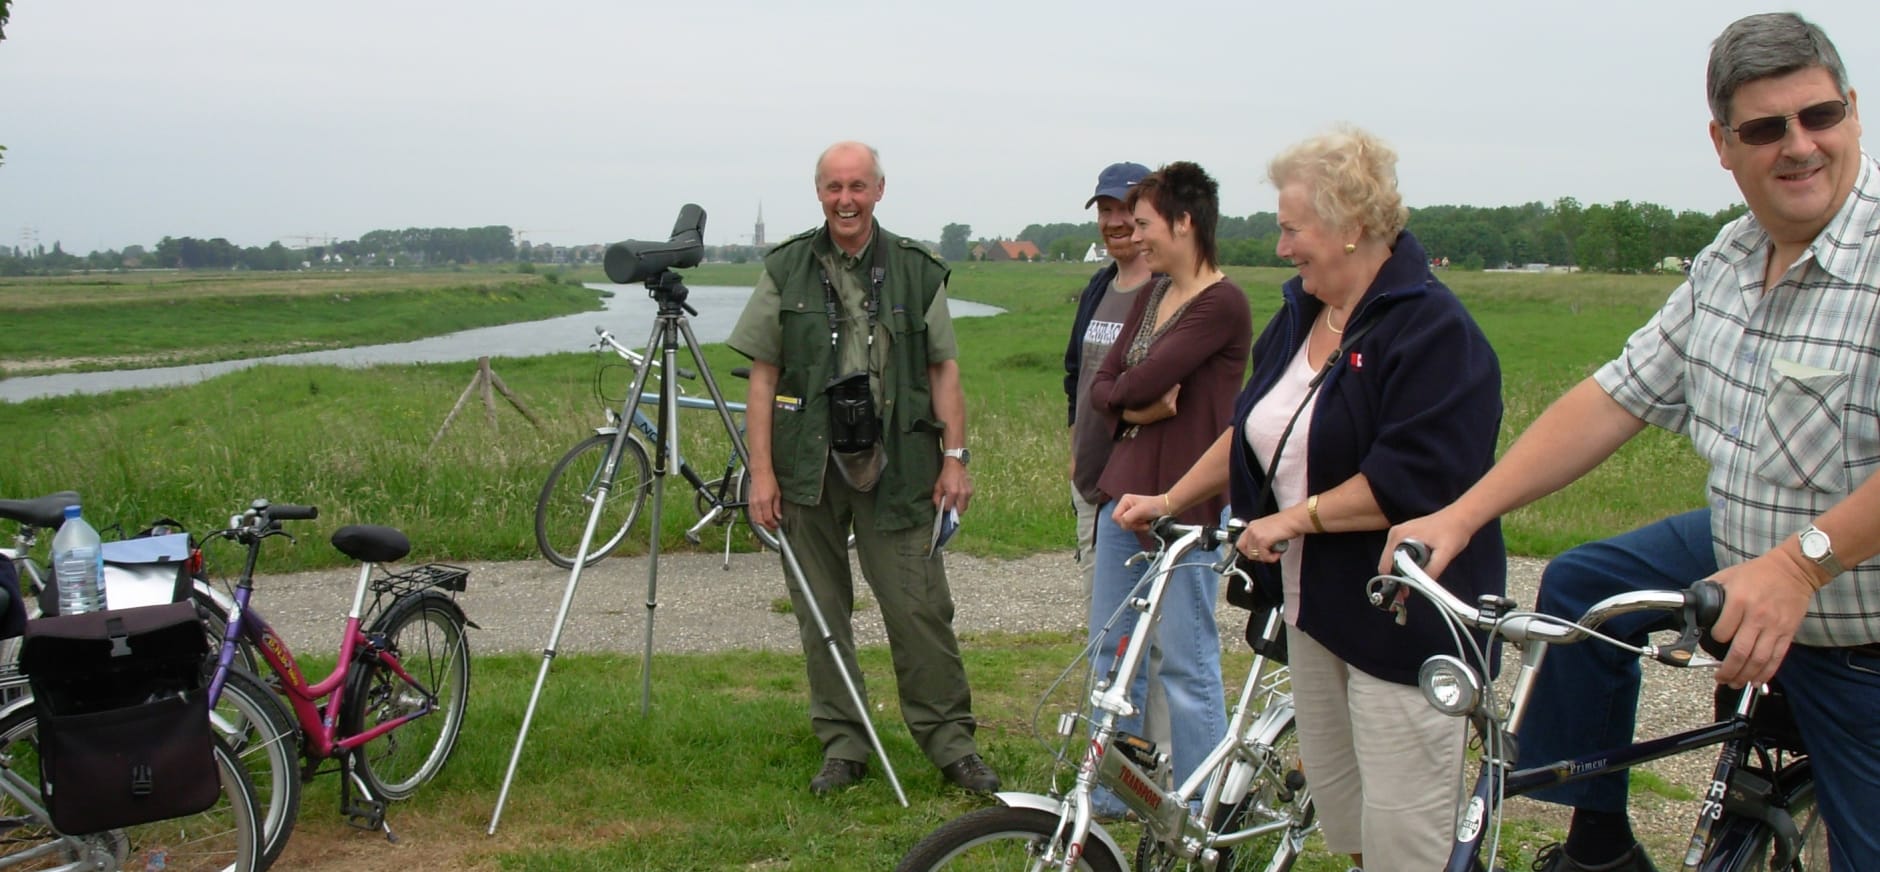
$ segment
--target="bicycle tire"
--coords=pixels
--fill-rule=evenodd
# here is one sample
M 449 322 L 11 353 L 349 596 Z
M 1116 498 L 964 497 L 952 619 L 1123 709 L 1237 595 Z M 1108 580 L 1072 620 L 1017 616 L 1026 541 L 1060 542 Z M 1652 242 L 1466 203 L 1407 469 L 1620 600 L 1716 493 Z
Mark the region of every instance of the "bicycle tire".
M 355 753 L 356 771 L 378 799 L 405 800 L 443 768 L 461 732 L 469 692 L 470 660 L 465 631 L 466 621 L 453 600 L 432 590 L 399 599 L 374 622 L 368 636 L 383 636 L 389 650 L 396 654 L 403 669 L 433 695 L 439 708 L 359 747 Z M 351 667 L 341 721 L 345 735 L 356 735 L 375 725 L 411 713 L 428 702 L 374 656 L 369 653 Z
M 539 552 L 554 565 L 563 569 L 572 567 L 602 482 L 600 478 L 615 436 L 599 433 L 576 444 L 551 468 L 538 497 L 534 519 L 534 530 Z M 620 457 L 601 517 L 595 527 L 595 541 L 591 543 L 584 566 L 591 566 L 614 551 L 625 538 L 646 501 L 652 485 L 652 472 L 647 450 L 631 432 L 624 437 Z
M 751 520 L 749 505 L 749 494 L 751 478 L 746 467 L 740 463 L 735 471 L 736 487 L 733 489 L 736 501 L 742 505 L 741 514 L 744 521 L 762 548 L 777 552 L 781 551 L 775 531 L 763 528 Z M 850 545 L 853 546 L 853 538 L 851 534 Z
M 762 548 L 781 553 L 781 548 L 775 531 L 766 529 L 751 521 L 749 510 L 749 495 L 750 477 L 746 468 L 740 465 L 734 474 L 737 478 L 736 501 L 743 506 L 741 513 L 745 522 Z M 846 545 L 852 551 L 856 544 L 856 534 L 851 530 L 847 536 Z
M 242 763 L 254 787 L 261 831 L 263 869 L 276 861 L 292 833 L 297 819 L 303 786 L 297 771 L 301 753 L 301 739 L 297 723 L 281 699 L 260 680 L 238 668 L 227 673 L 220 697 L 210 717 L 218 736 Z
M 218 737 L 213 748 L 223 794 L 214 806 L 198 814 L 92 834 L 68 835 L 54 830 L 40 801 L 36 709 L 30 702 L 9 709 L 0 719 L 0 775 L 8 784 L 0 794 L 0 819 L 10 824 L 5 839 L 0 839 L 0 867 L 27 872 L 74 867 L 132 872 L 161 869 L 172 872 L 247 872 L 266 868 L 262 865 L 258 816 L 253 788 L 235 754 Z
M 1744 862 L 1729 865 L 1732 872 L 1775 872 L 1779 870 L 1800 870 L 1804 872 L 1825 872 L 1828 868 L 1828 843 L 1826 826 L 1820 815 L 1811 778 L 1798 787 L 1790 799 L 1787 809 L 1800 835 L 1799 854 L 1791 864 L 1782 867 L 1775 864 L 1776 834 L 1767 826 L 1759 822 L 1752 823 L 1751 850 L 1744 858 Z M 1701 865 L 1706 870 L 1713 867 Z
M 1060 823 L 1057 815 L 1034 809 L 1002 806 L 979 809 L 948 821 L 916 844 L 896 867 L 896 872 L 926 872 L 951 869 L 960 872 L 971 870 L 1029 868 L 1022 860 L 1036 857 L 1040 848 L 1054 837 Z M 1090 838 L 1076 868 L 1085 872 L 1122 872 L 1123 864 L 1100 839 Z
M 1219 859 L 1214 867 L 1173 855 L 1164 844 L 1145 838 L 1138 845 L 1135 869 L 1160 871 L 1213 869 L 1222 872 L 1248 870 L 1289 871 L 1300 857 L 1298 839 L 1315 828 L 1315 811 L 1308 791 L 1303 798 L 1283 799 L 1291 791 L 1284 786 L 1288 773 L 1300 769 L 1297 732 L 1291 713 L 1265 727 L 1263 735 L 1254 737 L 1258 755 L 1249 755 L 1243 750 L 1228 758 L 1230 765 L 1249 767 L 1244 795 L 1235 800 L 1218 802 L 1209 820 L 1209 830 L 1215 834 L 1230 833 L 1259 823 L 1293 818 L 1297 822 L 1290 828 L 1237 845 L 1218 847 Z

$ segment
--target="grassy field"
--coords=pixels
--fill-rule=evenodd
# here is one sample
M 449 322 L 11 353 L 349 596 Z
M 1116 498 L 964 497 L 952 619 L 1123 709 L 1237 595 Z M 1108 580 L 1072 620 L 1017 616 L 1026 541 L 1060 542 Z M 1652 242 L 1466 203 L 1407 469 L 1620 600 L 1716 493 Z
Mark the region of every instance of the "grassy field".
M 545 424 L 540 432 L 499 402 L 493 424 L 473 405 L 433 449 L 430 441 L 475 371 L 471 363 L 354 368 L 258 366 L 188 387 L 0 404 L 17 462 L 0 469 L 0 495 L 16 498 L 70 488 L 85 494 L 88 518 L 131 529 L 164 515 L 195 525 L 214 523 L 254 497 L 321 505 L 320 536 L 341 524 L 368 521 L 406 528 L 422 557 L 507 559 L 532 557 L 532 503 L 550 463 L 603 419 L 597 390 L 617 402 L 629 371 L 579 353 L 496 361 L 497 372 Z M 958 321 L 975 459 L 975 521 L 956 546 L 975 553 L 1006 556 L 1070 547 L 1070 522 L 1063 487 L 1062 351 L 1084 265 L 966 264 L 955 273 L 954 294 L 1006 308 L 1007 315 Z M 1505 275 L 1455 272 L 1448 275 L 1501 353 L 1505 387 L 1504 445 L 1557 395 L 1614 352 L 1671 288 L 1659 277 Z M 1680 438 L 1652 430 L 1579 484 L 1506 520 L 1513 551 L 1542 555 L 1702 503 L 1702 467 Z M 369 301 L 373 322 L 388 330 L 509 316 L 538 305 L 579 308 L 593 299 L 563 283 L 527 287 L 363 293 L 284 294 L 271 299 L 286 307 L 343 297 Z M 229 310 L 230 298 L 212 297 L 173 305 L 203 359 L 233 355 L 264 340 L 251 335 L 257 299 Z M 687 414 L 685 454 L 710 478 L 721 470 L 730 446 L 707 413 Z M 1236 270 L 1260 320 L 1276 308 L 1281 270 Z M 667 547 L 685 547 L 678 533 L 691 522 L 690 501 L 674 476 L 665 533 Z M 700 285 L 753 281 L 755 265 L 699 268 L 689 278 Z M 323 330 L 324 316 L 271 322 L 274 342 Z M 706 351 L 730 396 L 742 388 L 725 373 L 742 359 L 720 345 Z M 311 567 L 341 560 L 324 549 L 294 549 L 290 559 Z M 101 347 L 70 334 L 54 354 Z M 86 315 L 101 323 L 113 306 Z M 122 345 L 114 331 L 103 348 Z
M 882 870 L 935 825 L 983 802 L 942 788 L 889 707 L 876 719 L 914 805 L 902 811 L 878 771 L 864 787 L 823 802 L 802 789 L 819 756 L 803 718 L 805 691 L 799 656 L 745 652 L 656 658 L 655 710 L 643 719 L 621 677 L 639 671 L 634 658 L 583 656 L 558 659 L 499 835 L 482 836 L 538 663 L 525 656 L 479 657 L 470 719 L 459 752 L 439 781 L 393 812 L 407 839 L 396 849 L 339 822 L 331 777 L 316 782 L 283 869 L 396 868 L 507 870 Z M 256 496 L 321 506 L 300 547 L 270 551 L 270 572 L 341 562 L 321 541 L 339 524 L 392 523 L 412 534 L 415 560 L 532 558 L 531 507 L 547 466 L 602 418 L 595 387 L 617 399 L 628 374 L 583 353 L 495 361 L 495 370 L 546 423 L 540 432 L 500 404 L 492 424 L 472 406 L 433 449 L 432 437 L 475 370 L 471 363 L 373 368 L 258 367 L 183 388 L 0 404 L 15 461 L 0 467 L 0 498 L 79 489 L 94 525 L 133 529 L 165 514 L 201 528 L 218 522 Z M 1072 547 L 1065 493 L 1061 354 L 1085 265 L 962 265 L 955 271 L 953 294 L 1006 308 L 1007 315 L 958 321 L 979 496 L 957 549 L 1008 557 Z M 1504 445 L 1552 399 L 1612 354 L 1673 287 L 1665 277 L 1499 275 L 1456 272 L 1446 275 L 1500 351 L 1505 383 Z M 1678 438 L 1650 431 L 1581 483 L 1507 519 L 1511 549 L 1538 556 L 1702 503 L 1702 466 Z M 180 278 L 173 308 L 200 355 L 234 356 L 250 342 L 240 324 L 256 308 L 343 296 L 375 300 L 377 322 L 434 328 L 450 309 L 477 309 L 480 294 L 499 300 L 482 311 L 496 321 L 518 316 L 501 289 L 513 276 L 495 276 L 467 297 L 443 287 L 274 289 Z M 1078 648 L 1065 637 L 974 636 L 964 641 L 987 756 L 1017 789 L 1039 790 L 1048 785 L 1051 757 L 1030 735 L 1039 696 Z M 51 330 L 151 293 L 75 283 Z M 706 468 L 720 464 L 729 447 L 704 414 L 688 416 L 686 453 Z M 1281 270 L 1233 270 L 1262 321 L 1277 307 Z M 687 274 L 694 284 L 749 284 L 756 266 L 706 266 Z M 894 696 L 885 650 L 861 653 L 877 703 Z M 672 549 L 692 514 L 674 485 L 662 542 Z M 34 354 L 72 358 L 101 344 L 82 329 Z M 1510 826 L 1511 851 L 1528 854 L 1553 832 L 1528 821 Z M 0 310 L 16 323 L 33 307 L 13 300 L 42 293 L 0 285 Z M 284 325 L 271 341 L 287 341 L 330 309 Z M 722 380 L 737 355 L 715 346 L 707 351 Z M 1344 869 L 1335 857 L 1311 856 L 1306 872 Z M 399 309 L 398 296 L 426 300 L 430 315 Z M 545 282 L 514 295 L 534 300 L 556 289 Z
M 911 806 L 902 809 L 878 764 L 858 787 L 819 800 L 803 787 L 819 765 L 821 752 L 803 720 L 806 682 L 797 655 L 740 653 L 654 658 L 654 704 L 648 716 L 639 715 L 637 690 L 619 691 L 638 670 L 637 657 L 585 656 L 560 659 L 546 689 L 496 835 L 485 835 L 538 662 L 522 656 L 478 658 L 464 739 L 441 776 L 391 813 L 402 844 L 347 828 L 336 813 L 337 788 L 331 775 L 314 782 L 303 801 L 299 825 L 278 868 L 324 872 L 355 869 L 498 870 L 505 872 L 602 872 L 606 870 L 801 870 L 805 872 L 876 872 L 891 868 L 916 841 L 944 822 L 987 802 L 944 785 L 892 711 L 893 675 L 885 649 L 860 654 L 873 699 L 890 703 L 874 717 Z M 1051 784 L 1058 743 L 1046 735 L 1073 694 L 1062 688 L 1041 709 L 1040 698 L 1082 646 L 1063 635 L 969 636 L 961 641 L 973 681 L 981 751 L 1012 790 L 1043 791 Z M 1504 831 L 1502 858 L 1517 869 L 1557 833 L 1526 820 L 1511 820 Z M 1302 872 L 1345 872 L 1349 858 L 1326 855 L 1314 838 L 1296 869 Z M 1248 670 L 1246 656 L 1233 656 L 1224 666 L 1233 684 Z M 1137 831 L 1126 823 L 1113 831 L 1120 843 L 1133 848 Z
M 439 272 L 419 273 L 367 272 L 251 273 L 167 272 L 0 279 L 0 307 L 10 332 L 0 350 L 0 376 L 167 366 L 409 340 L 476 327 L 545 318 L 600 308 L 593 291 L 538 276 L 505 272 Z

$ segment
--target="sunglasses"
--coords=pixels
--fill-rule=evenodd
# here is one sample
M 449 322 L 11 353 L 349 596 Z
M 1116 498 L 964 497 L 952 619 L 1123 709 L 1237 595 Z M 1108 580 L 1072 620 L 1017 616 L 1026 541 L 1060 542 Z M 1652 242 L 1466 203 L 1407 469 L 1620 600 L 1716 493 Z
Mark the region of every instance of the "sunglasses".
M 1782 139 L 1787 134 L 1789 118 L 1796 119 L 1805 130 L 1820 131 L 1834 127 L 1846 118 L 1848 106 L 1847 100 L 1834 100 L 1811 105 L 1792 115 L 1762 117 L 1749 120 L 1732 128 L 1725 127 L 1734 133 L 1742 144 L 1756 146 L 1774 143 Z

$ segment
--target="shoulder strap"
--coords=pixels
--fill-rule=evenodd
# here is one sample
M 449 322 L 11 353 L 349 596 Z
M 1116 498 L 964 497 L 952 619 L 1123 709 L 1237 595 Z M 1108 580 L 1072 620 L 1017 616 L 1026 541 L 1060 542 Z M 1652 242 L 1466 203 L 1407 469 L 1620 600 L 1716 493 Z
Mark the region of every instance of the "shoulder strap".
M 1374 317 L 1348 331 L 1343 340 L 1329 357 L 1310 381 L 1306 394 L 1289 419 L 1277 442 L 1267 469 L 1262 491 L 1253 504 L 1257 512 L 1272 495 L 1277 467 L 1286 444 L 1299 418 L 1310 405 L 1323 381 L 1351 347 L 1378 322 Z

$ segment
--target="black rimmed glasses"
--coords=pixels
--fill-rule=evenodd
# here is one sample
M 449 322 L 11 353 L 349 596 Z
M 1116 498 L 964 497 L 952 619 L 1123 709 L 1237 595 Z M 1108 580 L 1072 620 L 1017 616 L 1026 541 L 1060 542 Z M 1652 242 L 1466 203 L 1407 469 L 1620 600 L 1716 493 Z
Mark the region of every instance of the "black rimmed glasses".
M 1797 120 L 1805 130 L 1820 131 L 1835 127 L 1847 117 L 1848 100 L 1832 100 L 1809 106 L 1792 115 L 1760 117 L 1746 121 L 1732 128 L 1728 127 L 1743 144 L 1757 146 L 1775 143 L 1786 135 L 1790 118 Z

